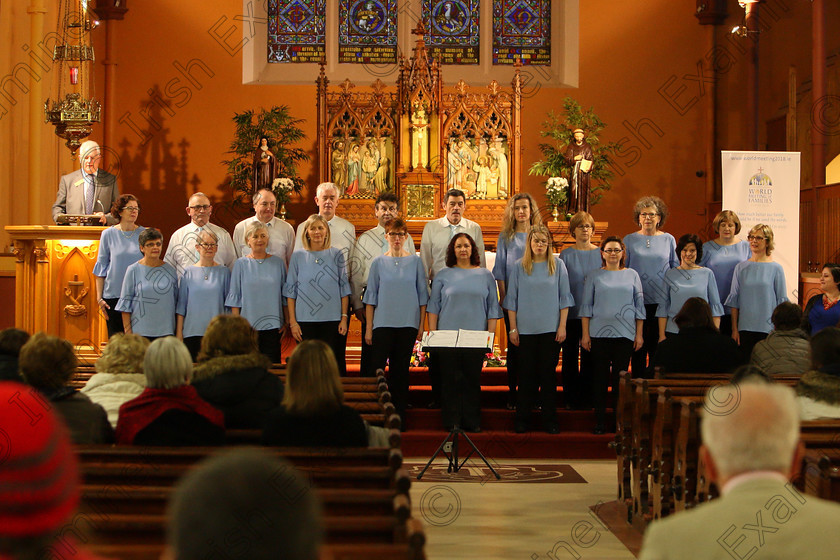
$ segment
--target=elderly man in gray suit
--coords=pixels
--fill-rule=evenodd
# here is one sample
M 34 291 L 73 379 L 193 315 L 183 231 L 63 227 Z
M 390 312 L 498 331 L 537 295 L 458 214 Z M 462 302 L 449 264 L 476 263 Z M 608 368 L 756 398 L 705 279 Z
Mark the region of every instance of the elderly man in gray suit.
M 110 213 L 112 203 L 119 197 L 119 190 L 116 176 L 99 168 L 101 153 L 99 145 L 95 141 L 89 140 L 82 143 L 79 151 L 81 164 L 80 169 L 61 177 L 57 197 L 52 209 L 53 220 L 59 224 L 59 217 L 66 214 L 75 215 L 95 215 L 100 216 L 100 223 L 112 225 L 118 222 Z
M 811 560 L 837 559 L 840 549 L 840 504 L 799 493 L 789 481 L 799 471 L 802 449 L 799 441 L 799 422 L 798 409 L 793 390 L 784 386 L 759 382 L 745 382 L 738 386 L 731 385 L 713 388 L 707 396 L 702 421 L 703 446 L 700 451 L 710 478 L 716 481 L 721 491 L 721 497 L 653 523 L 647 529 L 639 560 L 690 559 L 694 560 L 771 559 L 807 558 Z

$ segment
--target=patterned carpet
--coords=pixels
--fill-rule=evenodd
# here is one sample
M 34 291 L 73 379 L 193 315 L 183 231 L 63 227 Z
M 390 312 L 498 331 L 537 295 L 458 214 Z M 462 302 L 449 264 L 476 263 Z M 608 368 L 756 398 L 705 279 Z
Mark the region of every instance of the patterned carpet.
M 488 468 L 479 458 L 473 457 L 456 473 L 447 471 L 449 462 L 444 458 L 438 458 L 421 478 L 422 482 L 445 482 L 449 483 L 460 482 L 477 483 L 500 482 L 527 483 L 588 483 L 585 479 L 568 464 L 544 464 L 536 465 L 518 464 L 514 465 L 496 462 L 491 460 L 490 464 L 501 477 L 498 481 Z M 427 462 L 417 462 L 411 461 L 404 464 L 412 480 L 416 480 L 417 476 L 425 466 Z

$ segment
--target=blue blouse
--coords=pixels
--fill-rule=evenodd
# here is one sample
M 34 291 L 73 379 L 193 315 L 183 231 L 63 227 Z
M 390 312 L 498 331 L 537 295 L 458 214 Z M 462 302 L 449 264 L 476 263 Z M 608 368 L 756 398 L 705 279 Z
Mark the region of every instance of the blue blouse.
M 396 257 L 382 255 L 372 260 L 368 278 L 368 282 L 363 299 L 363 304 L 375 306 L 373 328 L 420 328 L 420 306 L 426 306 L 429 298 L 427 277 L 421 259 L 415 255 Z
M 296 250 L 292 255 L 289 266 L 289 273 L 283 291 L 284 296 L 295 301 L 295 313 L 297 322 L 324 322 L 341 320 L 341 298 L 351 295 L 343 251 L 332 247 L 321 251 Z
M 502 313 L 499 304 L 495 280 L 491 272 L 483 268 L 466 269 L 452 267 L 443 269 L 434 276 L 431 294 L 426 312 L 439 316 L 437 328 L 441 330 L 487 330 L 487 320 L 502 318 Z
M 530 276 L 522 266 L 520 258 L 511 274 L 504 302 L 504 308 L 516 312 L 517 329 L 521 335 L 529 335 L 556 332 L 559 326 L 561 309 L 573 306 L 574 302 L 569 285 L 569 276 L 564 263 L 557 257 L 553 257 L 555 261 L 555 270 L 553 275 L 549 276 L 547 262 L 534 263 Z
M 600 269 L 591 273 L 586 277 L 583 298 L 580 305 L 580 317 L 590 317 L 589 330 L 590 338 L 625 338 L 634 341 L 636 332 L 636 320 L 645 320 L 646 314 L 641 281 L 637 272 L 629 267 L 618 271 L 611 271 Z
M 664 233 L 660 235 L 648 236 L 637 232 L 627 235 L 623 240 L 626 247 L 626 266 L 636 271 L 640 278 L 644 292 L 644 304 L 655 304 L 661 301 L 665 297 L 664 276 L 666 271 L 679 265 L 679 261 L 676 254 L 676 242 L 672 234 Z
M 143 255 L 139 248 L 139 234 L 147 228 L 139 226 L 128 235 L 115 227 L 110 227 L 102 231 L 96 262 L 92 273 L 96 276 L 105 278 L 102 297 L 110 299 L 119 298 L 127 268 L 132 264 L 142 259 Z
M 665 273 L 665 280 L 666 292 L 665 297 L 658 307 L 656 317 L 667 317 L 666 332 L 671 333 L 678 333 L 679 329 L 673 319 L 688 299 L 692 297 L 699 297 L 703 299 L 710 305 L 712 316 L 719 317 L 725 313 L 719 297 L 714 274 L 709 268 L 685 269 L 676 268 L 671 269 Z
M 256 331 L 263 331 L 279 329 L 284 325 L 283 304 L 283 288 L 286 277 L 286 267 L 282 257 L 272 255 L 263 259 L 254 259 L 247 256 L 235 260 L 225 305 L 231 308 L 240 308 L 240 315 L 246 318 Z
M 712 270 L 714 274 L 721 302 L 726 301 L 731 287 L 733 273 L 736 265 L 747 260 L 752 256 L 748 241 L 741 241 L 735 244 L 727 246 L 720 245 L 715 241 L 709 241 L 703 244 L 703 257 L 699 264 Z M 726 314 L 729 314 L 729 310 L 725 309 Z
M 840 302 L 826 310 L 823 305 L 821 297 L 812 307 L 808 315 L 808 320 L 811 327 L 810 335 L 813 336 L 818 332 L 828 327 L 832 327 L 837 326 L 840 321 Z
M 175 315 L 178 289 L 177 272 L 172 265 L 165 263 L 161 266 L 151 267 L 136 262 L 127 268 L 120 297 L 116 307 L 117 311 L 131 313 L 131 328 L 133 333 L 149 337 L 161 337 L 175 335 Z
M 785 277 L 782 266 L 776 262 L 758 262 L 746 261 L 738 264 L 734 270 L 730 292 L 725 304 L 729 307 L 739 309 L 738 320 L 738 331 L 745 331 L 769 333 L 773 328 L 771 320 L 772 313 L 776 306 L 787 301 Z
M 184 317 L 183 332 L 183 337 L 198 337 L 203 336 L 211 319 L 218 315 L 226 313 L 225 301 L 230 287 L 231 270 L 227 267 L 222 265 L 207 267 L 202 267 L 195 265 L 186 268 L 180 281 L 176 313 Z
M 575 302 L 574 306 L 569 309 L 568 319 L 578 319 L 580 303 L 583 298 L 584 285 L 586 276 L 593 271 L 600 269 L 602 265 L 600 249 L 580 250 L 571 247 L 562 251 L 560 258 L 566 266 L 568 273 L 571 292 Z
M 495 263 L 492 271 L 495 279 L 507 283 L 516 265 L 517 261 L 523 257 L 527 240 L 527 234 L 522 232 L 515 233 L 513 237 L 509 239 L 503 231 L 498 238 Z

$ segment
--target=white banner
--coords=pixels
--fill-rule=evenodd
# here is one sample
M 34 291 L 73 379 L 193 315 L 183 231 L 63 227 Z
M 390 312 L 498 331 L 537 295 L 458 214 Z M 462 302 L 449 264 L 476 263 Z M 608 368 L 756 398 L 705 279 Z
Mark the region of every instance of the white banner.
M 740 238 L 745 240 L 750 229 L 758 224 L 767 224 L 773 229 L 775 248 L 771 257 L 783 266 L 789 300 L 798 304 L 799 286 L 799 234 L 800 198 L 800 152 L 763 152 L 722 151 L 722 209 L 736 212 L 742 224 Z

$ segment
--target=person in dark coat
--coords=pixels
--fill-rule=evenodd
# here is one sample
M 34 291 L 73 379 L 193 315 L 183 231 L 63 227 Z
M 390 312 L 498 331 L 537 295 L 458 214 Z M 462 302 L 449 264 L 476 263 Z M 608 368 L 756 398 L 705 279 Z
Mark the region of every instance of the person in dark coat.
M 811 355 L 810 338 L 806 331 L 800 328 L 803 314 L 799 305 L 791 302 L 783 302 L 774 309 L 771 319 L 774 328 L 765 339 L 757 343 L 753 349 L 750 362 L 759 367 L 770 375 L 799 375 L 809 370 L 811 366 Z
M 674 319 L 679 329 L 678 335 L 669 337 L 659 343 L 653 361 L 653 368 L 662 368 L 665 372 L 682 373 L 730 373 L 743 363 L 743 358 L 736 343 L 730 338 L 720 334 L 713 321 L 709 304 L 700 297 L 693 297 L 688 299 Z
M 0 331 L 0 381 L 5 380 L 9 380 L 23 382 L 22 378 L 20 377 L 18 359 L 20 351 L 24 344 L 29 340 L 30 336 L 27 332 L 16 328 L 10 328 Z
M 36 389 L 54 406 L 67 425 L 74 444 L 90 444 L 111 443 L 114 439 L 114 432 L 108 420 L 105 410 L 99 405 L 92 402 L 89 398 L 72 387 L 67 385 L 76 370 L 77 360 L 72 345 L 66 340 L 43 333 L 37 333 L 21 348 L 19 360 L 20 372 L 25 382 Z
M 243 316 L 221 315 L 212 319 L 203 337 L 197 365 L 194 370 L 193 385 L 203 399 L 224 413 L 226 429 L 261 429 L 270 411 L 279 406 L 283 396 L 283 384 L 279 377 L 268 371 L 271 366 L 269 358 L 259 352 L 256 332 Z
M 296 348 L 288 360 L 287 381 L 281 406 L 270 414 L 263 433 L 262 444 L 284 446 L 301 446 L 360 447 L 367 446 L 367 433 L 364 421 L 356 410 L 344 404 L 343 391 L 334 354 L 327 344 L 318 340 L 304 340 Z
M 202 399 L 190 383 L 193 371 L 192 358 L 184 343 L 174 337 L 165 337 L 156 340 L 149 346 L 143 364 L 144 373 L 146 377 L 146 389 L 137 397 L 123 404 L 120 408 L 116 431 L 117 444 L 168 446 L 201 446 L 222 445 L 225 441 L 224 414 Z

